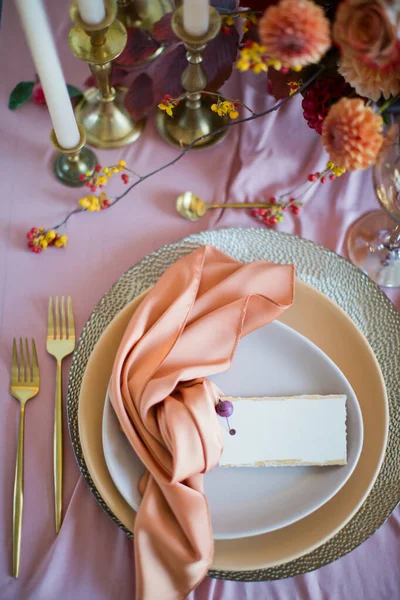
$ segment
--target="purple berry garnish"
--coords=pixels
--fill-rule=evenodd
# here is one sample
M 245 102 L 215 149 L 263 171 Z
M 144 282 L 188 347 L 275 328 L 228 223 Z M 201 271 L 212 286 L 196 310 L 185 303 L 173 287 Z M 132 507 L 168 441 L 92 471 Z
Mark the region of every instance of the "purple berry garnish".
M 228 400 L 222 401 L 221 400 L 217 403 L 216 407 L 216 411 L 219 416 L 224 417 L 230 417 L 233 413 L 233 404 L 229 401 Z

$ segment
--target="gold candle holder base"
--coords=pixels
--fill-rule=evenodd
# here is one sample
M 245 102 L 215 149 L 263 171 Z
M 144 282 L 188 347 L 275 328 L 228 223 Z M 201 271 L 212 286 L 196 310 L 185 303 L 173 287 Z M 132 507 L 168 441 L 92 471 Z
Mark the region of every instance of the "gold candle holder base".
M 156 116 L 156 125 L 159 135 L 169 144 L 180 147 L 187 147 L 195 140 L 206 134 L 208 137 L 196 143 L 192 149 L 197 150 L 212 146 L 223 140 L 229 131 L 228 129 L 213 135 L 208 135 L 230 122 L 229 116 L 220 117 L 216 113 L 211 111 L 211 106 L 216 100 L 206 96 L 202 98 L 200 107 L 194 110 L 189 108 L 182 101 L 174 110 L 174 116 L 170 117 L 163 111 L 159 111 Z
M 70 31 L 69 44 L 74 55 L 80 59 L 88 63 L 97 84 L 97 88 L 91 88 L 85 94 L 83 100 L 75 107 L 75 115 L 78 123 L 82 125 L 86 131 L 88 142 L 95 147 L 106 149 L 119 148 L 131 144 L 139 138 L 145 125 L 145 119 L 135 122 L 125 107 L 123 102 L 128 88 L 121 87 L 116 89 L 111 86 L 112 63 L 121 53 L 126 45 L 127 35 L 124 25 L 116 19 L 117 7 L 114 0 L 105 0 L 106 16 L 103 22 L 96 25 L 88 25 L 82 21 L 76 5 L 71 6 L 71 16 L 76 26 Z
M 172 12 L 173 6 L 171 0 L 115 0 L 117 5 L 117 17 L 127 29 L 139 28 L 151 32 L 155 23 L 159 21 L 165 14 Z M 131 68 L 124 65 L 120 65 L 125 69 L 130 70 L 151 62 L 164 52 L 166 46 L 160 46 L 154 53 L 145 59 L 136 63 Z M 114 64 L 119 65 L 118 59 L 116 59 Z
M 157 130 L 163 139 L 174 146 L 186 147 L 202 136 L 207 135 L 207 138 L 196 143 L 192 149 L 199 149 L 209 147 L 219 142 L 229 133 L 230 129 L 210 135 L 215 131 L 230 122 L 229 116 L 220 117 L 211 110 L 211 105 L 216 102 L 214 98 L 202 95 L 207 83 L 207 79 L 201 65 L 206 44 L 217 35 L 221 26 L 221 17 L 216 9 L 210 7 L 209 29 L 203 36 L 195 37 L 188 34 L 183 27 L 183 8 L 181 7 L 176 10 L 172 19 L 172 27 L 177 36 L 183 41 L 187 50 L 188 67 L 184 71 L 182 75 L 182 86 L 186 90 L 185 99 L 175 108 L 173 117 L 169 117 L 164 111 L 157 114 L 156 121 Z M 224 101 L 221 95 L 220 100 Z
M 88 143 L 97 148 L 106 149 L 118 148 L 126 146 L 136 141 L 140 136 L 146 123 L 146 119 L 142 119 L 138 121 L 134 121 L 125 108 L 124 101 L 128 88 L 124 87 L 115 87 L 115 96 L 112 102 L 106 103 L 99 99 L 99 92 L 97 88 L 91 88 L 85 93 L 83 98 L 75 109 L 75 115 L 78 122 L 83 126 L 87 133 Z
M 58 152 L 53 164 L 53 170 L 58 180 L 65 185 L 72 187 L 82 187 L 88 179 L 93 175 L 95 167 L 98 163 L 97 157 L 93 151 L 85 146 L 86 140 L 86 134 L 84 128 L 78 125 L 81 137 L 77 146 L 70 149 L 65 149 L 59 145 L 54 129 L 51 131 L 50 138 L 53 145 Z M 84 174 L 85 179 L 81 178 Z

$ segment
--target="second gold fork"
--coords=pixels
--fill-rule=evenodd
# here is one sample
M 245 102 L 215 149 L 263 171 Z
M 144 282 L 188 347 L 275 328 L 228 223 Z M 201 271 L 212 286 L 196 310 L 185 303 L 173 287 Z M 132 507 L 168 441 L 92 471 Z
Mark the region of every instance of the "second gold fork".
M 55 407 L 53 463 L 54 471 L 55 513 L 55 518 L 56 532 L 58 533 L 61 525 L 62 517 L 62 496 L 63 462 L 62 446 L 63 434 L 63 411 L 62 388 L 62 360 L 67 356 L 72 353 L 75 347 L 75 330 L 71 299 L 69 296 L 67 301 L 68 323 L 66 318 L 65 301 L 64 297 L 61 298 L 61 320 L 60 315 L 59 297 L 55 297 L 54 309 L 55 315 L 55 324 L 54 326 L 53 307 L 53 301 L 51 297 L 49 300 L 48 313 L 48 327 L 46 348 L 48 353 L 52 355 L 57 360 Z

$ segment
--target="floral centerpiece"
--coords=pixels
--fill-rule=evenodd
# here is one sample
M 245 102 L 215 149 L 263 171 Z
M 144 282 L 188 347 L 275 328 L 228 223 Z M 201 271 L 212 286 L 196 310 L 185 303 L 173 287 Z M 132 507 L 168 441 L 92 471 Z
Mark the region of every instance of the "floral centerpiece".
M 322 136 L 323 145 L 335 164 L 350 171 L 367 168 L 375 162 L 383 143 L 383 126 L 388 120 L 386 110 L 398 98 L 400 91 L 400 5 L 394 1 L 374 0 L 298 0 L 264 1 L 256 0 L 253 4 L 254 12 L 264 9 L 257 28 L 243 43 L 237 65 L 240 70 L 269 71 L 269 91 L 279 98 L 291 93 L 314 72 L 318 72 L 317 78 L 303 93 L 303 115 L 309 126 Z
M 370 168 L 397 135 L 393 127 L 385 133 L 384 125 L 390 122 L 388 109 L 400 96 L 400 3 L 395 0 L 240 0 L 209 0 L 222 16 L 222 25 L 219 33 L 208 45 L 204 55 L 204 68 L 209 82 L 204 93 L 216 97 L 211 109 L 222 116 L 228 114 L 233 122 L 241 123 L 265 116 L 295 96 L 302 95 L 302 113 L 309 127 L 315 130 L 329 156 L 326 167 L 319 172 L 307 174 L 304 185 L 271 198 L 267 209 L 253 210 L 254 216 L 264 221 L 266 226 L 274 226 L 282 221 L 285 210 L 298 215 L 304 195 L 315 184 L 332 180 L 348 171 Z M 173 118 L 175 107 L 182 98 L 181 74 L 186 65 L 185 48 L 171 27 L 172 12 L 163 16 L 150 33 L 137 29 L 128 30 L 128 43 L 114 72 L 114 83 L 130 85 L 125 106 L 137 120 L 158 106 Z M 27 232 L 31 249 L 47 245 L 64 246 L 67 238 L 56 233 L 72 215 L 82 211 L 96 211 L 110 208 L 142 181 L 174 163 L 190 148 L 186 148 L 171 162 L 144 175 L 139 175 L 120 164 L 104 171 L 100 164 L 93 180 L 87 183 L 91 193 L 80 200 L 79 205 L 61 223 L 49 230 L 51 239 L 47 239 L 48 229 Z M 265 91 L 280 101 L 272 108 L 258 114 L 236 99 L 220 98 L 218 90 L 236 68 L 240 71 L 252 71 L 256 77 L 265 78 Z M 95 195 L 108 179 L 108 175 L 123 169 L 123 182 L 129 186 L 119 197 L 111 198 L 102 191 Z M 161 46 L 164 50 L 156 60 L 143 66 L 143 60 Z M 250 112 L 251 117 L 241 117 L 241 109 Z M 20 104 L 18 93 L 12 104 L 14 108 Z M 31 95 L 34 81 L 30 83 L 27 97 Z M 127 172 L 135 179 L 131 184 Z

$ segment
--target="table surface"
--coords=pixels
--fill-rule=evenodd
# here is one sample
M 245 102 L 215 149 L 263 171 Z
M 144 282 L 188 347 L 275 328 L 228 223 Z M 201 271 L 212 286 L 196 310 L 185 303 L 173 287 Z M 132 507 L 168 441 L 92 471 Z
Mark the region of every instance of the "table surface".
M 50 249 L 39 257 L 26 251 L 24 233 L 32 226 L 50 226 L 58 223 L 80 198 L 79 190 L 62 187 L 51 174 L 53 152 L 48 139 L 51 125 L 47 110 L 30 103 L 13 113 L 7 110 L 8 93 L 20 80 L 32 80 L 35 71 L 12 2 L 4 5 L 0 43 L 3 59 L 1 85 L 1 123 L 0 306 L 0 376 L 2 393 L 0 426 L 1 470 L 0 501 L 1 536 L 0 555 L 0 596 L 2 600 L 70 600 L 122 600 L 135 598 L 133 544 L 102 512 L 79 473 L 65 426 L 64 521 L 58 537 L 55 533 L 53 511 L 52 450 L 55 364 L 45 350 L 48 296 L 72 295 L 78 333 L 102 295 L 126 269 L 160 246 L 204 229 L 238 226 L 243 227 L 259 226 L 247 211 L 211 211 L 198 223 L 187 222 L 175 213 L 175 198 L 188 188 L 208 202 L 251 201 L 284 192 L 303 180 L 306 174 L 322 169 L 328 157 L 323 153 L 320 137 L 305 124 L 297 98 L 276 113 L 245 126 L 233 128 L 225 142 L 205 151 L 190 153 L 172 167 L 145 181 L 111 211 L 75 215 L 68 224 L 69 246 L 63 250 Z M 259 583 L 239 583 L 205 579 L 189 600 L 299 599 L 392 600 L 400 594 L 400 514 L 398 510 L 369 540 L 345 557 L 314 572 L 287 580 Z M 317 186 L 298 219 L 288 215 L 279 229 L 308 238 L 344 255 L 346 229 L 361 214 L 377 208 L 369 173 L 357 173 Z M 8 394 L 12 337 L 33 335 L 37 343 L 41 374 L 41 394 L 28 404 L 26 419 L 25 458 L 25 496 L 20 577 L 16 582 L 11 576 L 12 530 L 12 502 L 17 433 L 18 405 Z M 151 117 L 139 142 L 121 151 L 98 151 L 99 161 L 108 165 L 122 158 L 141 175 L 173 158 L 177 152 L 159 139 Z M 69 26 L 68 2 L 46 2 L 67 81 L 82 88 L 88 69 L 71 55 L 67 42 Z M 273 99 L 265 93 L 266 79 L 234 74 L 227 86 L 229 95 L 239 97 L 256 111 L 273 105 Z M 392 290 L 389 295 L 399 309 L 400 293 Z M 64 367 L 65 387 L 70 360 Z

